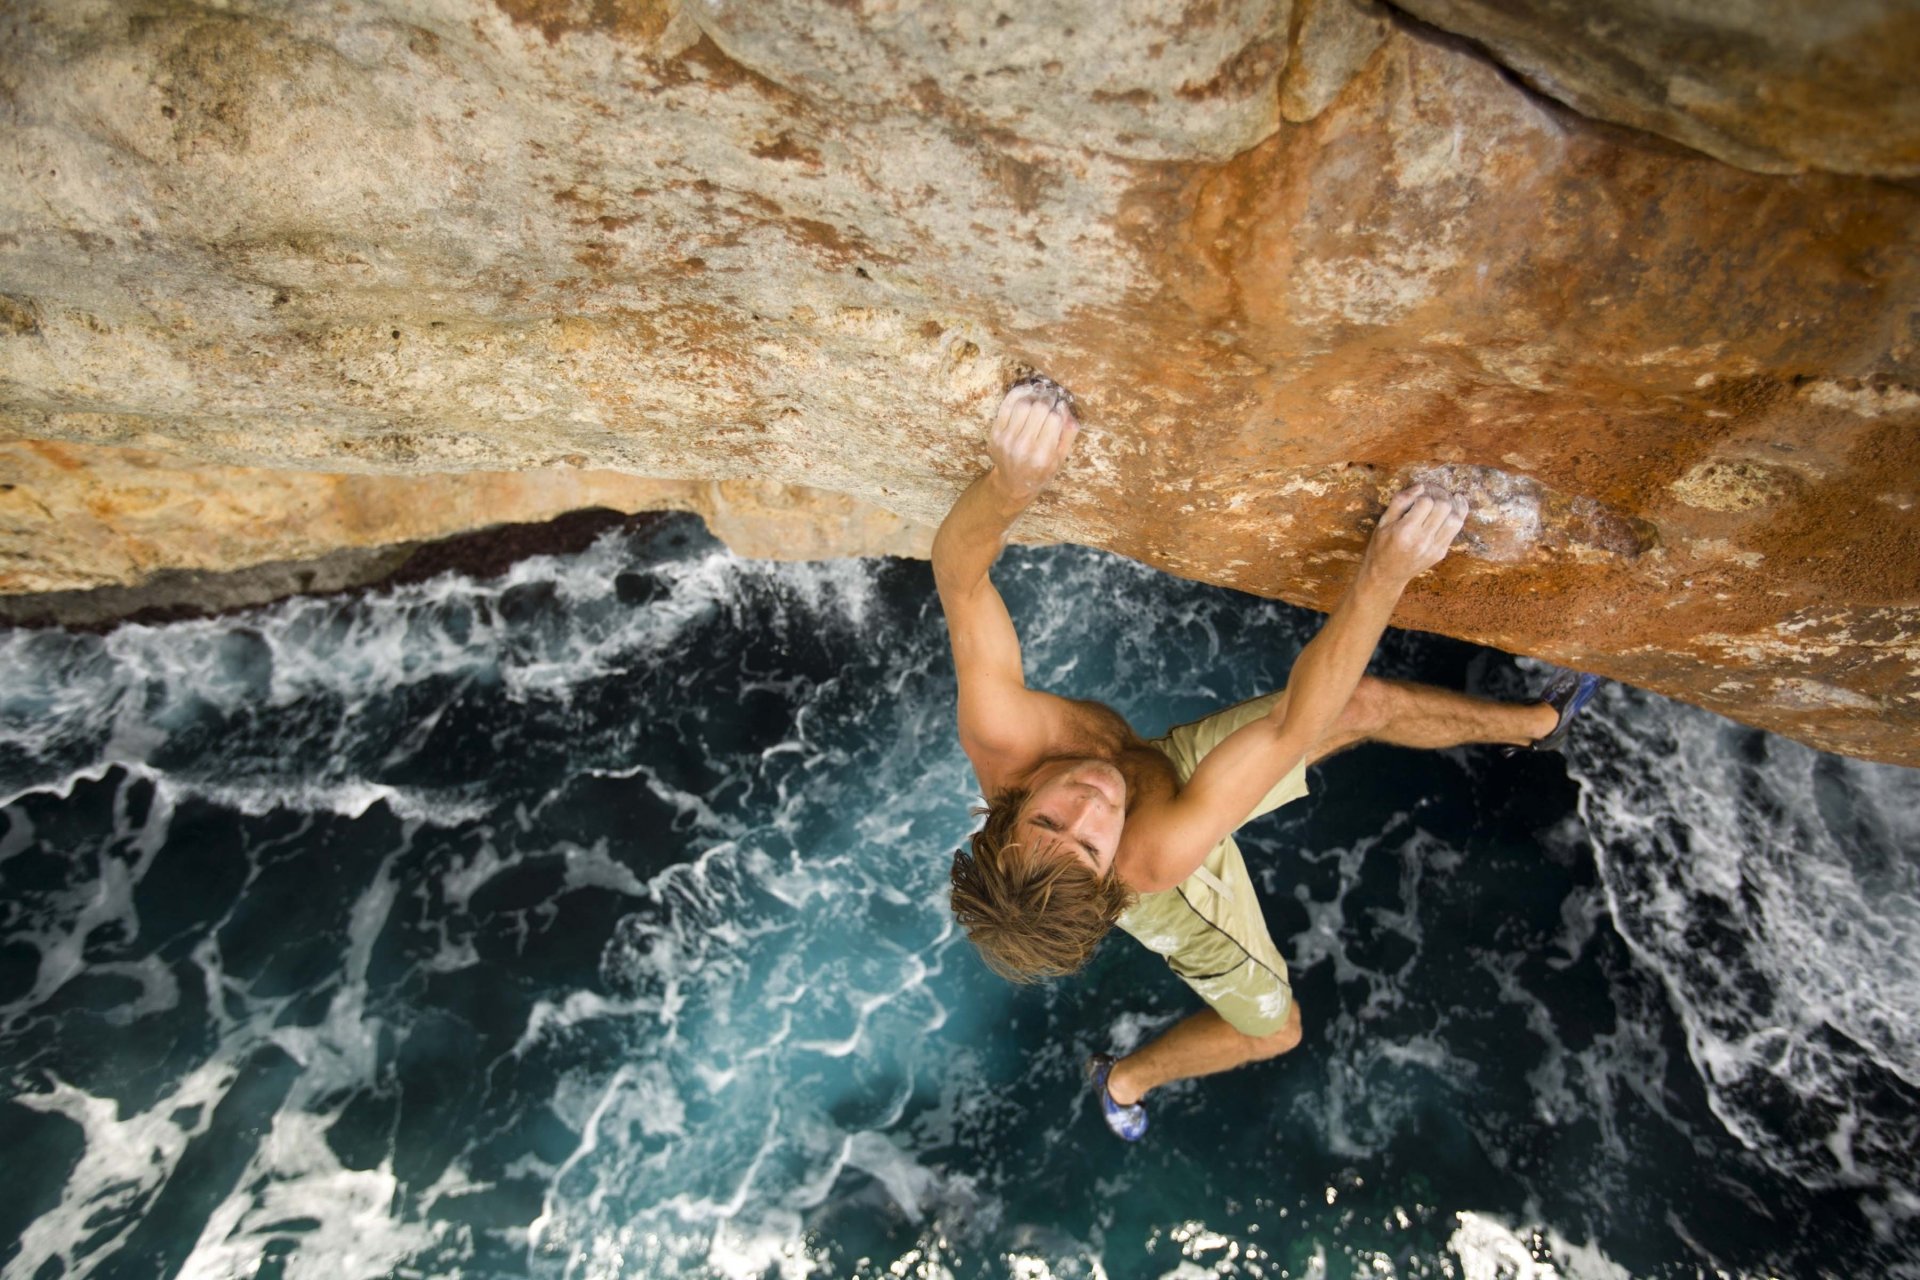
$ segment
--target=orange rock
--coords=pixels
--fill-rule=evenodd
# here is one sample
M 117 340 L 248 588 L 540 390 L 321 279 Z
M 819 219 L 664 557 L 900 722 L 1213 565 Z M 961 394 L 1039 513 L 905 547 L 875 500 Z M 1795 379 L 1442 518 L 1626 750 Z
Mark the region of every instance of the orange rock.
M 861 3 L 455 3 L 408 22 L 352 5 L 287 7 L 262 17 L 189 8 L 131 11 L 30 0 L 10 8 L 0 81 L 14 181 L 0 189 L 0 586 L 26 592 L 378 546 L 589 505 L 699 509 L 739 547 L 808 553 L 915 549 L 982 461 L 982 425 L 1003 386 L 1030 367 L 1071 384 L 1088 424 L 1068 470 L 1018 534 L 1104 546 L 1170 571 L 1327 608 L 1382 498 L 1411 476 L 1437 477 L 1477 496 L 1468 542 L 1406 603 L 1405 622 L 1611 674 L 1837 750 L 1920 765 L 1920 191 L 1825 168 L 1896 174 L 1913 135 L 1907 95 L 1862 96 L 1843 121 L 1815 109 L 1713 128 L 1812 172 L 1768 175 L 1575 112 L 1522 86 L 1473 45 L 1365 4 L 1068 0 L 1044 10 Z M 1786 77 L 1769 52 L 1733 53 L 1720 72 L 1816 106 L 1830 101 L 1817 58 Z M 1542 3 L 1517 12 L 1577 59 L 1614 46 Z M 1542 47 L 1454 8 L 1462 29 L 1504 48 Z M 1886 16 L 1897 37 L 1899 5 L 1850 0 L 1840 18 Z M 1694 140 L 1655 111 L 1605 113 Z M 1520 68 L 1552 89 L 1558 61 Z

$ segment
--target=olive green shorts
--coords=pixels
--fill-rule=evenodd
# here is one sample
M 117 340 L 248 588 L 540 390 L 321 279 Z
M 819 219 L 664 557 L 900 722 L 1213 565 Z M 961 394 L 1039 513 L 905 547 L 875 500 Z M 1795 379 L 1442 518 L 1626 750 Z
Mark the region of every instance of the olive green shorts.
M 1143 895 L 1116 923 L 1143 945 L 1166 958 L 1169 967 L 1232 1026 L 1248 1035 L 1265 1036 L 1283 1028 L 1293 1003 L 1288 970 L 1270 936 L 1239 847 L 1231 835 L 1213 849 L 1200 868 L 1174 889 Z M 1190 724 L 1177 727 L 1150 744 L 1168 756 L 1184 784 L 1207 753 L 1237 729 L 1264 716 L 1281 694 L 1275 693 L 1245 702 Z M 1308 794 L 1304 760 L 1264 797 L 1249 817 L 1259 816 Z

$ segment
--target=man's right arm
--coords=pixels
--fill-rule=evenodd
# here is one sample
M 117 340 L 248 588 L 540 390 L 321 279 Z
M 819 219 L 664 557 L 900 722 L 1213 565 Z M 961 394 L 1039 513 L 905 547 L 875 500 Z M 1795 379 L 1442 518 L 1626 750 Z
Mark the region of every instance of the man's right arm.
M 959 686 L 959 731 L 962 745 L 985 784 L 1004 770 L 1032 763 L 1044 749 L 1054 717 L 1053 698 L 1026 688 L 1017 634 L 1006 607 L 988 575 L 1013 525 L 1060 466 L 1071 447 L 1078 425 L 1063 401 L 1023 386 L 1010 393 L 1000 408 L 988 440 L 992 466 L 960 496 L 939 529 L 931 552 L 936 585 L 949 629 Z

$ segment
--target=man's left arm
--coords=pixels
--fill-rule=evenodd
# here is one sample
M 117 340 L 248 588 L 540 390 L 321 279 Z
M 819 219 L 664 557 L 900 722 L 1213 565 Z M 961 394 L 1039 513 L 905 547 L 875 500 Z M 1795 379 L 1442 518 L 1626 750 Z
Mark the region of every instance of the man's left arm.
M 1301 650 L 1290 672 L 1287 697 L 1275 713 L 1237 730 L 1207 754 L 1178 795 L 1168 804 L 1128 817 L 1123 875 L 1130 885 L 1144 893 L 1173 887 L 1186 879 L 1220 841 L 1247 819 L 1265 796 L 1329 733 L 1357 686 L 1410 579 L 1442 559 L 1467 514 L 1464 500 L 1418 486 L 1396 495 L 1382 516 L 1352 585 L 1319 633 Z

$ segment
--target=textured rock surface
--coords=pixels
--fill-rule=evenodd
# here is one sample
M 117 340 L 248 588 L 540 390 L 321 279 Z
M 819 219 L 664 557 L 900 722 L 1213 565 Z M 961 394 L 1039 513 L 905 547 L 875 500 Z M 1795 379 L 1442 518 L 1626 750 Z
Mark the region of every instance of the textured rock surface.
M 1559 108 L 1453 37 L 1398 23 L 1367 53 L 1369 10 L 1245 3 L 1030 7 L 570 0 L 145 8 L 47 2 L 0 13 L 0 249 L 0 437 L 10 438 L 0 511 L 11 589 L 121 580 L 161 567 L 285 560 L 314 547 L 399 540 L 564 504 L 790 506 L 791 487 L 844 495 L 822 523 L 851 551 L 910 547 L 978 467 L 983 417 L 1019 367 L 1038 365 L 1074 386 L 1090 424 L 1068 473 L 1019 534 L 1102 545 L 1175 572 L 1328 607 L 1382 495 L 1409 476 L 1437 474 L 1477 495 L 1468 548 L 1408 600 L 1407 623 L 1581 664 L 1840 750 L 1920 764 L 1920 193 L 1897 184 L 1828 174 L 1766 176 Z M 1895 99 L 1880 127 L 1891 145 L 1913 136 Z
M 846 495 L 752 480 L 708 481 L 656 480 L 609 472 L 559 470 L 378 475 L 212 466 L 181 468 L 164 456 L 134 449 L 18 441 L 0 444 L 0 595 L 136 586 L 158 569 L 211 571 L 264 562 L 317 560 L 333 552 L 426 541 L 493 524 L 542 522 L 575 510 L 696 512 L 740 554 L 768 559 L 818 559 L 849 552 L 925 556 L 932 531 Z
M 1399 7 L 1445 29 L 1469 35 L 1539 89 L 1589 115 L 1661 134 L 1743 167 L 1772 172 L 1817 170 L 1896 177 L 1920 177 L 1920 4 L 1910 0 L 1739 0 L 1735 3 L 1665 0 L 1398 0 Z
M 1384 41 L 1391 26 L 1384 5 L 1375 0 L 1293 0 L 1288 59 L 1281 85 L 1280 108 L 1283 119 L 1295 123 L 1308 122 L 1327 108 Z

